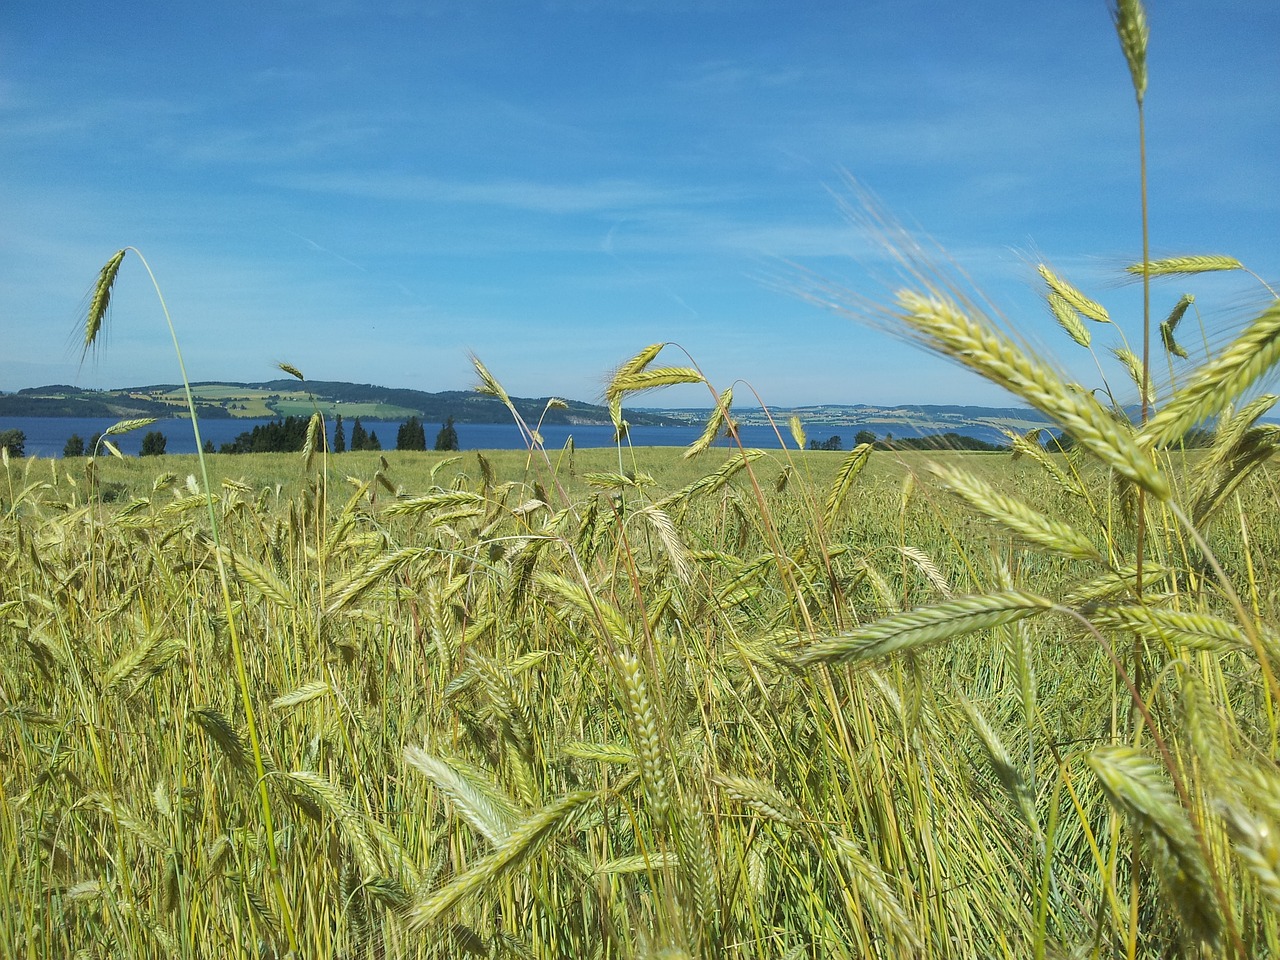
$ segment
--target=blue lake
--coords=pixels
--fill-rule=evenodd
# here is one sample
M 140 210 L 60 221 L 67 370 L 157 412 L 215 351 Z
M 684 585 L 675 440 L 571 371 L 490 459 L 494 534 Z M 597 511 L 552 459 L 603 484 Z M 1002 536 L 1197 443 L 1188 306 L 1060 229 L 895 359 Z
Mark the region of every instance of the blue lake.
M 25 450 L 26 456 L 60 457 L 70 435 L 77 434 L 88 444 L 91 437 L 108 429 L 116 420 L 108 418 L 0 417 L 0 430 L 19 429 L 26 435 Z M 137 455 L 145 432 L 158 430 L 165 435 L 167 454 L 195 453 L 196 446 L 189 420 L 160 420 L 147 427 L 110 438 L 124 454 Z M 461 449 L 522 449 L 526 446 L 515 424 L 456 424 Z M 578 448 L 613 446 L 613 428 L 599 425 L 543 425 L 542 434 L 547 449 L 561 449 L 571 437 Z M 686 446 L 701 435 L 701 426 L 658 427 L 635 426 L 631 430 L 630 443 L 635 446 Z M 268 420 L 248 419 L 210 419 L 199 422 L 202 439 L 213 443 L 215 449 Z M 777 449 L 782 445 L 771 427 L 745 426 L 740 429 L 746 446 Z M 394 448 L 399 421 L 362 420 L 365 429 L 376 433 L 384 449 Z M 846 449 L 852 446 L 853 428 L 809 425 L 809 435 L 823 439 L 843 430 Z M 425 424 L 428 443 L 433 442 L 437 424 Z M 787 447 L 794 444 L 784 426 L 783 433 Z M 347 421 L 344 428 L 349 441 L 351 424 Z

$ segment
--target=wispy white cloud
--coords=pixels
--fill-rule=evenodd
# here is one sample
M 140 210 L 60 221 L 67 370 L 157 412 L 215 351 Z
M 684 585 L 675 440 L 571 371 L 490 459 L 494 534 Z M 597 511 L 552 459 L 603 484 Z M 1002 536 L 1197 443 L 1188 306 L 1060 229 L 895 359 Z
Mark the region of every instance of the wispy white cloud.
M 503 179 L 474 182 L 415 175 L 360 173 L 306 174 L 278 181 L 276 185 L 292 189 L 406 202 L 489 206 L 551 214 L 578 214 L 632 210 L 664 205 L 679 206 L 711 202 L 717 198 L 708 190 L 667 186 L 622 179 L 606 179 L 577 183 L 555 183 L 531 180 Z
M 818 68 L 803 66 L 791 66 L 776 68 L 762 67 L 757 64 L 734 60 L 712 60 L 690 65 L 678 70 L 670 85 L 676 93 L 707 95 L 775 88 L 793 87 L 804 84 L 811 88 L 825 78 L 830 79 L 829 72 Z
M 363 152 L 364 144 L 384 138 L 389 123 L 382 118 L 341 113 L 323 113 L 296 121 L 267 126 L 226 125 L 213 123 L 198 128 L 178 127 L 152 140 L 153 146 L 168 155 L 173 162 L 186 164 L 278 167 L 329 156 L 334 152 L 356 148 Z
M 108 97 L 78 101 L 52 101 L 47 97 L 12 87 L 0 109 L 0 135 L 10 147 L 21 145 L 33 150 L 46 145 L 66 146 L 68 142 L 86 143 L 100 137 L 104 131 L 118 131 L 124 128 L 140 129 L 155 124 L 191 117 L 196 110 L 191 103 L 160 97 Z

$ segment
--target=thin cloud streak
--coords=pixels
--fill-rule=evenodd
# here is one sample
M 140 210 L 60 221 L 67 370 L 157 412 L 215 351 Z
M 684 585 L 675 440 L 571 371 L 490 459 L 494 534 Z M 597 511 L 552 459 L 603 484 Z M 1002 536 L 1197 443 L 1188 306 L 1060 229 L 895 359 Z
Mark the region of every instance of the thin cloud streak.
M 559 184 L 526 180 L 503 179 L 487 182 L 470 182 L 415 175 L 355 174 L 308 174 L 280 182 L 283 187 L 320 193 L 331 193 L 385 200 L 437 204 L 490 206 L 548 214 L 578 214 L 641 209 L 658 205 L 675 207 L 714 202 L 719 199 L 703 189 L 667 188 L 626 180 L 606 180 L 577 184 Z

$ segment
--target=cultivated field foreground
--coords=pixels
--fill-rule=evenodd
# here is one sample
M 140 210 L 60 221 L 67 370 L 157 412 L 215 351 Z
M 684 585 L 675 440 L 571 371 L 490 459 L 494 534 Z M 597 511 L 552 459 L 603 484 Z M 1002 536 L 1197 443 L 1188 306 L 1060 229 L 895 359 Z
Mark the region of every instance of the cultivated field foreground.
M 1138 598 L 1133 557 L 1135 498 L 1084 456 L 1045 455 L 1029 445 L 1015 454 L 798 453 L 682 459 L 677 449 L 515 453 L 212 456 L 208 458 L 220 544 L 214 544 L 196 458 L 11 461 L 0 480 L 0 832 L 3 957 L 619 957 L 1118 956 L 1161 956 L 1275 953 L 1280 776 L 1275 767 L 1276 476 L 1269 466 L 1232 491 L 1198 542 L 1157 508 Z M 1166 476 L 1187 498 L 1213 469 L 1212 452 L 1170 455 Z

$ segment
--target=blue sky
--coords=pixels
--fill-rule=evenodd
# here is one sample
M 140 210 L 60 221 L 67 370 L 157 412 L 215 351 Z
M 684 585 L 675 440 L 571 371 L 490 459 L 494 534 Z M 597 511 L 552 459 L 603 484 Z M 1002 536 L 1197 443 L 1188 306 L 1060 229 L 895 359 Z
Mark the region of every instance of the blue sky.
M 745 380 L 771 405 L 818 403 L 1004 403 L 1008 398 L 956 368 L 803 298 L 805 269 L 871 298 L 888 299 L 884 248 L 846 212 L 852 175 L 904 223 L 928 233 L 1028 338 L 1095 383 L 1092 361 L 1058 332 L 1039 301 L 1032 264 L 1041 257 L 1111 308 L 1133 337 L 1138 329 L 1136 290 L 1113 285 L 1119 266 L 1141 255 L 1133 91 L 1104 2 L 903 0 L 794 3 L 758 0 L 236 0 L 215 4 L 6 0 L 0 14 L 0 391 L 62 381 L 100 388 L 177 380 L 173 349 L 138 261 L 123 269 L 105 351 L 80 367 L 73 342 L 86 294 L 103 262 L 122 245 L 140 248 L 162 284 L 193 379 L 266 380 L 286 360 L 311 377 L 437 390 L 472 386 L 467 350 L 475 351 L 512 394 L 596 399 L 611 367 L 653 341 L 678 341 L 719 387 Z M 1154 255 L 1229 252 L 1272 281 L 1280 274 L 1280 3 L 1152 0 L 1148 123 Z M 1238 320 L 1259 301 L 1256 282 L 1229 279 L 1157 287 L 1155 312 L 1194 291 L 1210 326 Z M 706 404 L 705 391 L 648 396 L 644 405 Z

